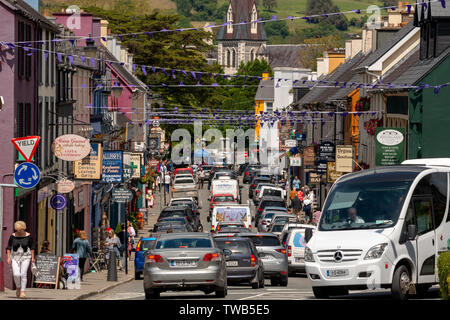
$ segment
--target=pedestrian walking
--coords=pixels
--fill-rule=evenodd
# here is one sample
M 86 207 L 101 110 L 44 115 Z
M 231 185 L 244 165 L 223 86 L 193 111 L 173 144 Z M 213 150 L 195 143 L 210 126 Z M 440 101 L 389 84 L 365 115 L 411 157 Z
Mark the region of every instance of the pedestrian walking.
M 7 263 L 12 266 L 13 276 L 16 287 L 16 297 L 25 298 L 25 293 L 27 282 L 27 273 L 30 263 L 35 263 L 35 250 L 34 241 L 29 232 L 26 232 L 26 223 L 23 221 L 16 221 L 14 224 L 14 228 L 15 232 L 10 236 L 6 250 L 7 252 Z
M 136 233 L 135 230 L 130 221 L 127 222 L 127 226 L 128 240 L 129 238 L 128 245 L 128 257 L 130 257 L 132 251 L 133 245 L 134 247 Z
M 72 247 L 72 248 L 78 256 L 78 265 L 80 269 L 80 280 L 83 281 L 84 270 L 86 262 L 86 261 L 89 257 L 93 260 L 93 255 L 91 246 L 87 238 L 86 231 L 82 230 L 78 232 L 78 236 L 74 241 Z
M 171 181 L 171 178 L 169 173 L 167 171 L 164 176 L 165 193 L 169 193 L 169 189 Z
M 299 198 L 300 197 L 294 197 L 294 199 L 292 201 L 292 206 L 293 214 L 295 214 L 296 215 L 298 220 L 300 220 L 300 211 L 302 207 L 302 204 Z
M 115 234 L 113 229 L 109 229 L 107 238 L 105 240 L 106 255 L 106 259 L 108 264 L 110 263 L 110 252 L 114 250 L 116 257 L 120 257 L 120 250 L 122 247 L 119 237 Z M 119 264 L 120 264 L 120 259 L 117 259 Z M 120 270 L 121 270 L 122 266 L 119 266 Z
M 293 200 L 296 198 L 298 198 L 298 191 L 296 189 L 292 189 L 292 190 L 289 195 L 290 201 L 290 206 L 292 207 Z
M 121 245 L 120 251 L 120 255 L 119 270 L 122 271 L 125 266 L 126 260 L 125 262 L 126 258 L 127 251 L 125 251 L 126 241 L 126 232 L 125 225 L 123 222 L 121 225 L 121 230 L 122 231 L 118 232 L 117 237 L 119 238 Z M 128 244 L 129 246 L 129 242 L 128 240 Z
M 301 180 L 300 182 L 300 180 L 296 175 L 293 181 L 292 180 L 293 189 L 298 190 L 296 189 L 300 189 Z
M 162 185 L 161 181 L 161 177 L 159 175 L 156 177 L 155 186 L 156 184 L 159 188 L 159 192 L 161 192 L 161 183 Z
M 205 173 L 201 167 L 199 170 L 198 176 L 199 184 L 199 186 L 202 190 L 203 188 L 205 176 Z
M 314 200 L 314 193 L 312 189 L 306 188 L 305 189 L 306 195 L 303 202 L 303 210 L 305 213 L 307 219 L 307 223 L 311 223 L 312 222 L 311 207 Z

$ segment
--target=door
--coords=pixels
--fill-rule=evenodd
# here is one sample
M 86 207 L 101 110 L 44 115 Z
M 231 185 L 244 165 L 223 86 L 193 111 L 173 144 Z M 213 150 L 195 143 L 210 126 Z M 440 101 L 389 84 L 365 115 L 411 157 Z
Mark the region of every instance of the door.
M 417 228 L 417 278 L 417 283 L 435 283 L 435 259 L 436 255 L 435 248 L 435 233 L 433 221 L 433 201 L 431 197 L 413 197 L 413 204 Z

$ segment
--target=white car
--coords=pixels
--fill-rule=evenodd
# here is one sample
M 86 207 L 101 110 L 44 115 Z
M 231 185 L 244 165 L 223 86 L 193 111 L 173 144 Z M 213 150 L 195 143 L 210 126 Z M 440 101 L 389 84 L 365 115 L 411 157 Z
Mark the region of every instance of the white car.
M 304 256 L 306 243 L 305 238 L 305 231 L 307 228 L 311 228 L 313 235 L 317 227 L 312 225 L 302 224 L 289 224 L 284 225 L 292 229 L 285 229 L 281 235 L 281 243 L 285 246 L 287 254 L 288 260 L 288 267 L 290 273 L 300 272 L 304 273 L 306 269 L 305 270 L 305 265 Z

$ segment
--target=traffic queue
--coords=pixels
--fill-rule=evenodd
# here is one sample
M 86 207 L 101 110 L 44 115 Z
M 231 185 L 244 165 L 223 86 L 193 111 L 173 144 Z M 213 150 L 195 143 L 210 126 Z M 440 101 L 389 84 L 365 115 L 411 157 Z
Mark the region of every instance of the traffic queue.
M 241 165 L 237 171 L 231 166 L 221 165 L 177 168 L 173 173 L 170 205 L 162 209 L 152 231 L 152 237 L 139 240 L 136 251 L 136 280 L 142 275 L 146 300 L 159 298 L 161 292 L 199 290 L 207 294 L 214 293 L 218 297 L 226 297 L 228 285 L 249 285 L 252 289 L 264 288 L 266 279 L 270 279 L 270 285 L 287 287 L 290 273 L 305 272 L 304 260 L 305 230 L 315 230 L 315 225 L 303 223 L 288 209 L 286 191 L 281 177 L 266 171 L 259 165 Z M 200 208 L 199 189 L 204 187 L 209 189 L 207 226 L 202 225 L 200 217 Z M 242 187 L 239 176 L 243 177 L 243 182 L 249 184 L 249 197 L 253 202 L 242 203 Z

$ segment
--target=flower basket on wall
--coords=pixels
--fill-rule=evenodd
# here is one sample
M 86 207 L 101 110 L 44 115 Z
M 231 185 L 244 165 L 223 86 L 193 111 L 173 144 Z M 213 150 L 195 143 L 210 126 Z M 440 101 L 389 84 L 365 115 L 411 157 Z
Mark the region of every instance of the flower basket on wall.
M 364 122 L 364 128 L 369 135 L 375 135 L 375 132 L 377 127 L 381 127 L 383 123 L 383 119 L 381 118 L 379 119 L 372 119 L 366 122 Z

